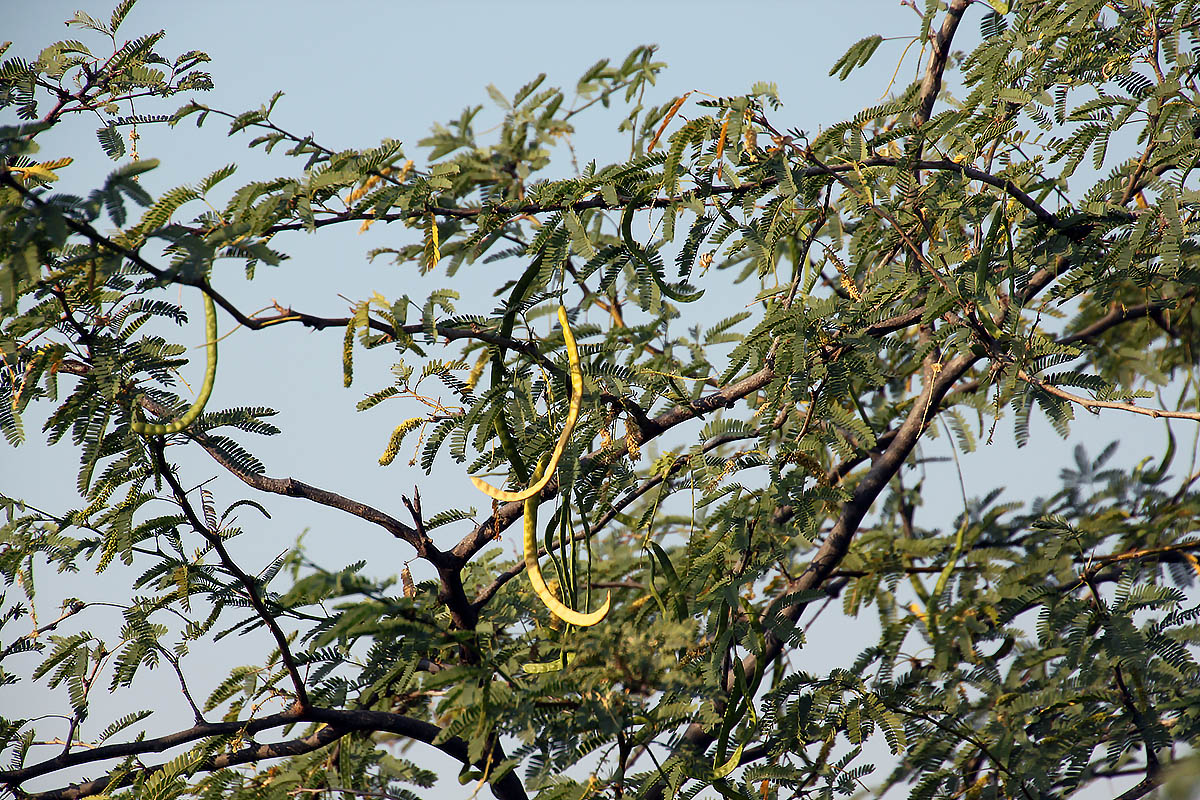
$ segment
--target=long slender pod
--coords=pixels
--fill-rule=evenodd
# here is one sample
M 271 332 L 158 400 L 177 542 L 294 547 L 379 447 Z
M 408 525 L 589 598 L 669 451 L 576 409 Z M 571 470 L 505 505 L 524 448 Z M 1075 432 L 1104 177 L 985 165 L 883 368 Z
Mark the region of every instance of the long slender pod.
M 610 608 L 611 592 L 607 594 L 605 600 L 600 608 L 590 613 L 582 613 L 574 610 L 561 603 L 550 591 L 541 573 L 537 558 L 538 546 L 536 533 L 537 519 L 537 510 L 540 488 L 524 500 L 524 513 L 523 544 L 526 569 L 532 588 L 551 613 L 569 624 L 584 627 L 595 625 L 606 616 Z M 543 469 L 546 475 L 552 474 L 549 463 L 539 464 L 534 473 L 535 482 L 542 476 Z
M 217 321 L 215 308 L 212 298 L 205 292 L 204 301 L 206 325 L 207 365 L 205 376 L 195 401 L 182 416 L 172 422 L 163 424 L 147 423 L 138 419 L 138 407 L 135 402 L 133 417 L 130 424 L 132 431 L 138 434 L 159 436 L 180 432 L 198 419 L 210 397 L 215 380 L 218 359 L 217 344 Z
M 520 277 L 511 293 L 507 310 L 501 320 L 499 335 L 502 340 L 508 340 L 511 336 L 520 305 L 530 290 L 540 271 L 541 258 L 536 258 Z M 503 451 L 508 459 L 520 483 L 527 483 L 529 479 L 528 467 L 524 462 L 510 431 L 505 415 L 502 411 L 496 416 L 494 426 Z M 504 346 L 500 343 L 492 354 L 492 368 L 491 372 L 492 386 L 498 386 L 504 379 Z
M 635 204 L 631 202 L 623 211 L 619 229 L 623 242 L 630 253 L 636 259 L 648 270 L 653 274 L 654 270 L 653 265 L 647 257 L 641 247 L 632 234 L 632 225 L 636 208 Z
M 503 451 L 508 459 L 513 470 L 521 482 L 526 482 L 528 478 L 528 469 L 521 457 L 519 450 L 513 438 L 502 408 L 495 418 L 494 426 Z
M 651 276 L 663 295 L 678 302 L 690 302 L 699 298 L 704 293 L 684 282 L 673 284 L 667 282 L 661 271 L 652 261 L 646 249 L 641 246 L 633 236 L 632 227 L 636 207 L 634 203 L 630 203 L 623 212 L 619 228 L 623 243 L 633 259 Z
M 535 496 L 547 485 L 555 470 L 572 433 L 581 409 L 583 388 L 581 365 L 576 341 L 571 331 L 565 309 L 561 304 L 558 309 L 558 318 L 563 331 L 570 369 L 571 396 L 567 416 L 563 428 L 552 452 L 544 474 L 526 489 L 519 491 L 507 491 L 495 488 L 477 477 L 471 476 L 471 480 L 477 489 L 497 500 L 508 502 L 522 501 Z

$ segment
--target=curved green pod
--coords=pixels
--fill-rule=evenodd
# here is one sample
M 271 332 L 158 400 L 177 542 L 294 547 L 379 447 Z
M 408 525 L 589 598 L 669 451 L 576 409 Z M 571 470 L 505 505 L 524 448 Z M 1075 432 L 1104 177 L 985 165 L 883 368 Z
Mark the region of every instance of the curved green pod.
M 204 297 L 206 328 L 207 366 L 205 376 L 196 399 L 183 415 L 170 423 L 148 423 L 139 419 L 138 405 L 135 403 L 130 427 L 136 434 L 160 436 L 180 432 L 192 424 L 201 414 L 210 396 L 214 384 L 218 358 L 217 343 L 217 322 L 214 302 L 207 292 Z

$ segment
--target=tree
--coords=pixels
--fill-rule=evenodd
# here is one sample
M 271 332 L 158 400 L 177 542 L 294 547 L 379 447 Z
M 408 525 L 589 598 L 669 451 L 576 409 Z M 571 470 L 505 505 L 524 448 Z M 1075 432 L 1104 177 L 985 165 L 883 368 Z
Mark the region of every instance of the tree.
M 927 3 L 913 42 L 923 51 L 924 75 L 880 104 L 816 134 L 789 127 L 772 85 L 738 97 L 679 97 L 646 106 L 660 64 L 649 46 L 587 71 L 574 98 L 535 79 L 509 98 L 500 130 L 477 136 L 474 107 L 424 140 L 421 164 L 396 142 L 337 152 L 275 118 L 276 101 L 240 114 L 195 99 L 212 87 L 202 51 L 164 57 L 161 32 L 123 40 L 124 0 L 106 23 L 79 13 L 74 22 L 112 50 L 67 40 L 0 65 L 0 106 L 23 120 L 1 128 L 0 429 L 13 447 L 25 442 L 23 415 L 46 408 L 45 438 L 78 449 L 80 507 L 48 511 L 5 496 L 0 564 L 5 580 L 0 682 L 69 695 L 62 717 L 2 720 L 3 785 L 14 797 L 279 797 L 307 793 L 407 797 L 434 781 L 420 754 L 436 747 L 499 797 L 824 797 L 900 786 L 913 797 L 1061 797 L 1128 775 L 1124 798 L 1142 797 L 1174 778 L 1184 793 L 1200 736 L 1196 528 L 1197 314 L 1200 9 L 1195 1 Z M 355 498 L 353 486 L 321 487 L 275 473 L 253 453 L 254 435 L 282 435 L 265 407 L 211 408 L 174 390 L 187 347 L 199 341 L 217 382 L 218 315 L 252 331 L 283 325 L 343 333 L 344 384 L 369 350 L 395 351 L 388 384 L 373 375 L 357 409 L 404 409 L 379 464 L 411 451 L 431 477 L 503 487 L 427 515 L 418 490 L 378 509 Z M 922 449 L 951 438 L 964 457 L 1009 414 L 1021 445 L 1036 414 L 1064 435 L 1079 411 L 1164 418 L 1169 442 L 1131 470 L 1106 468 L 1114 449 L 1078 453 L 1060 488 L 1028 504 L 1001 501 L 1003 481 L 943 526 L 920 518 Z M 251 314 L 229 299 L 234 269 L 287 268 L 279 234 L 387 224 L 417 232 L 419 240 L 370 254 L 494 294 L 495 302 L 441 288 L 424 297 L 360 297 L 344 319 L 279 307 Z M 178 124 L 220 125 L 289 162 L 290 174 L 228 190 L 232 167 L 155 194 L 138 181 L 158 164 L 125 149 L 125 131 Z M 235 548 L 273 501 L 328 505 L 379 533 L 380 562 L 329 569 L 294 548 L 267 565 L 242 563 Z M 130 568 L 120 628 L 96 627 L 97 603 L 72 602 L 51 622 L 32 614 L 37 575 Z M 626 103 L 630 159 L 566 173 L 550 157 L 590 108 Z M 881 633 L 850 665 L 816 672 L 804 657 L 805 626 L 838 598 L 845 616 L 872 610 Z M 51 130 L 92 118 L 115 171 L 86 197 L 53 190 L 72 158 L 37 151 Z M 90 715 L 104 689 L 142 685 L 154 668 L 176 675 L 187 714 L 162 720 L 154 698 L 109 720 Z M 189 655 L 232 633 L 264 632 L 268 644 L 201 695 Z M 688 304 L 748 286 L 754 302 L 734 315 L 697 324 Z M 167 337 L 159 321 L 186 321 L 168 286 L 204 295 L 208 320 Z M 881 36 L 858 42 L 830 71 L 843 78 L 877 53 Z M 969 56 L 952 49 L 966 17 L 978 17 L 984 40 Z M 523 525 L 527 559 L 509 559 L 493 542 Z M 862 749 L 874 737 L 893 754 L 876 775 Z M 949 68 L 959 70 L 960 99 L 941 90 Z M 214 470 L 245 485 L 211 484 Z

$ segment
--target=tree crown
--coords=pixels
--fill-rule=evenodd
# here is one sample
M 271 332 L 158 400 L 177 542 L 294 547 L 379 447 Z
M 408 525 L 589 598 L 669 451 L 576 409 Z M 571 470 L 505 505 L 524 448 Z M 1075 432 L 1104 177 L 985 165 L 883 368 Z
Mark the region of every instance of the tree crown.
M 45 509 L 2 495 L 0 682 L 67 690 L 65 713 L 52 719 L 0 719 L 1 783 L 14 796 L 72 799 L 96 795 L 280 798 L 306 791 L 407 798 L 436 778 L 405 745 L 440 749 L 498 797 L 821 797 L 902 787 L 916 798 L 1062 797 L 1115 775 L 1134 799 L 1174 779 L 1185 793 L 1200 736 L 1195 481 L 1196 366 L 1200 12 L 1195 1 L 927 3 L 915 35 L 923 73 L 879 104 L 818 132 L 793 128 L 772 84 L 739 96 L 651 98 L 660 63 L 651 46 L 594 65 L 570 93 L 534 79 L 510 97 L 491 91 L 505 118 L 496 131 L 475 131 L 476 106 L 419 142 L 420 159 L 398 141 L 338 151 L 280 121 L 277 100 L 240 114 L 199 99 L 212 85 L 203 51 L 164 56 L 162 32 L 123 39 L 127 0 L 104 22 L 79 12 L 72 22 L 108 48 L 69 39 L 0 64 L 0 107 L 19 119 L 0 128 L 0 431 L 22 446 L 29 409 L 44 408 L 47 443 L 68 439 L 79 454 L 80 508 Z M 403 419 L 379 446 L 381 469 L 405 459 L 473 493 L 453 508 L 424 509 L 419 490 L 379 508 L 355 498 L 355 486 L 315 486 L 254 454 L 254 436 L 283 435 L 266 406 L 208 404 L 229 319 L 252 333 L 280 325 L 342 335 L 343 385 L 368 384 L 356 409 Z M 1165 419 L 1169 443 L 1130 471 L 1111 467 L 1114 446 L 1077 453 L 1060 486 L 1030 505 L 964 495 L 950 525 L 920 519 L 922 447 L 940 433 L 965 455 L 1008 414 L 1023 445 L 1035 413 L 1065 435 L 1078 410 Z M 339 318 L 281 306 L 251 313 L 232 299 L 235 270 L 251 282 L 262 268 L 287 269 L 286 233 L 390 225 L 401 235 L 368 256 L 451 283 L 426 295 L 362 296 Z M 288 166 L 283 176 L 231 188 L 232 166 L 157 193 L 138 180 L 159 164 L 126 148 L 129 131 L 189 123 L 241 135 Z M 314 564 L 299 545 L 268 564 L 245 564 L 237 545 L 272 504 L 284 502 L 326 505 L 379 534 L 380 563 Z M 72 600 L 51 623 L 33 614 L 37 575 L 133 567 L 118 630 L 90 622 L 100 602 Z M 73 157 L 39 154 L 46 132 L 100 115 L 99 146 L 117 167 L 86 196 L 54 190 Z M 880 634 L 848 665 L 813 664 L 805 630 L 839 598 L 843 615 L 875 614 Z M 559 146 L 597 107 L 622 106 L 630 158 L 562 169 Z M 97 693 L 136 685 L 155 667 L 175 673 L 188 719 L 161 721 L 154 701 L 97 723 Z M 266 644 L 200 694 L 195 652 L 235 632 Z M 166 337 L 157 323 L 187 321 L 170 285 L 203 295 L 207 321 Z M 743 291 L 751 302 L 724 318 L 696 319 L 702 296 Z M 829 72 L 842 78 L 880 54 L 880 35 L 854 44 Z M 190 344 L 209 366 L 195 398 L 176 390 Z M 975 16 L 983 41 L 968 55 L 952 50 L 959 24 Z M 361 374 L 369 351 L 394 353 L 386 379 Z M 524 560 L 492 545 L 520 525 Z M 877 773 L 862 748 L 874 736 L 891 753 Z M 958 98 L 942 89 L 949 68 L 959 69 Z

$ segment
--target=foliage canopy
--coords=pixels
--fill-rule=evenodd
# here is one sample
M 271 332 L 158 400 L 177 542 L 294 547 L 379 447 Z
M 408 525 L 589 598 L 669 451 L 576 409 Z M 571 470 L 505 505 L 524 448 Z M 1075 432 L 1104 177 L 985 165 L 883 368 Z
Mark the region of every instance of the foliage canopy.
M 67 40 L 0 64 L 0 107 L 17 118 L 0 129 L 0 429 L 13 448 L 26 441 L 23 415 L 43 407 L 45 439 L 78 449 L 80 508 L 45 510 L 2 495 L 0 683 L 68 692 L 64 717 L 0 720 L 0 785 L 14 796 L 69 800 L 86 796 L 284 798 L 303 790 L 411 798 L 435 776 L 421 765 L 421 748 L 439 748 L 498 797 L 825 797 L 900 786 L 914 798 L 1063 798 L 1110 776 L 1130 776 L 1124 798 L 1141 797 L 1170 781 L 1200 740 L 1195 468 L 1200 122 L 1200 7 L 1195 0 L 1020 0 L 1007 6 L 928 0 L 913 38 L 923 73 L 884 102 L 815 134 L 788 127 L 773 85 L 755 85 L 745 96 L 650 99 L 661 64 L 649 46 L 590 68 L 570 93 L 534 80 L 509 97 L 491 90 L 504 124 L 477 135 L 474 106 L 421 141 L 422 161 L 389 139 L 367 149 L 335 151 L 280 121 L 275 102 L 238 114 L 196 99 L 212 87 L 201 51 L 165 57 L 161 32 L 125 40 L 118 30 L 133 1 L 123 0 L 107 22 L 76 15 L 92 44 Z M 569 609 L 594 610 L 607 590 L 612 607 L 600 623 L 579 629 L 554 618 L 495 540 L 523 520 L 522 499 L 424 513 L 418 493 L 387 509 L 354 500 L 354 486 L 319 487 L 280 476 L 254 454 L 254 435 L 280 435 L 268 407 L 205 408 L 193 422 L 138 434 L 131 421 L 177 419 L 191 403 L 174 389 L 197 324 L 169 340 L 153 322 L 186 320 L 168 286 L 193 287 L 250 332 L 282 324 L 344 333 L 343 382 L 352 385 L 356 353 L 387 347 L 398 359 L 385 386 L 364 392 L 358 410 L 405 409 L 380 459 L 381 469 L 411 448 L 426 473 L 525 488 L 561 437 L 563 456 L 529 509 L 549 588 Z M 919 523 L 921 443 L 941 433 L 966 455 L 1009 414 L 1022 445 L 1037 414 L 1065 435 L 1078 411 L 1163 417 L 1170 447 L 1123 471 L 1080 449 L 1060 488 L 1029 504 L 1001 502 L 1001 483 L 944 527 Z M 426 296 L 359 297 L 345 319 L 283 308 L 248 314 L 226 296 L 233 281 L 288 267 L 278 233 L 388 224 L 417 234 L 370 257 L 493 292 L 492 309 L 445 287 Z M 323 503 L 379 531 L 387 564 L 418 560 L 429 580 L 312 564 L 299 547 L 267 565 L 239 564 L 226 544 L 253 526 L 259 502 Z M 223 126 L 285 162 L 284 176 L 231 188 L 232 166 L 154 196 L 137 179 L 158 164 L 125 150 L 130 129 L 184 124 Z M 108 569 L 118 562 L 133 568 L 119 631 L 90 625 L 91 603 L 73 602 L 49 625 L 31 614 L 39 574 Z M 821 670 L 802 654 L 807 621 L 838 599 L 843 615 L 876 614 L 881 635 L 850 664 Z M 39 136 L 99 114 L 98 145 L 117 165 L 86 197 L 54 190 L 71 157 L 39 153 Z M 561 170 L 556 145 L 599 107 L 621 106 L 630 159 Z M 90 715 L 97 692 L 136 685 L 150 669 L 173 669 L 195 719 L 159 720 L 153 699 L 113 720 Z M 272 643 L 193 700 L 187 655 L 218 637 L 264 630 Z M 727 318 L 696 325 L 688 304 L 734 284 L 754 286 L 754 303 Z M 247 486 L 245 497 L 216 497 L 185 452 L 200 454 Z M 874 35 L 854 45 L 830 71 L 841 78 L 889 49 Z M 984 35 L 971 54 L 952 51 L 959 24 L 973 17 Z M 862 749 L 875 736 L 894 756 L 875 772 Z M 958 70 L 961 98 L 941 91 L 946 70 Z M 456 403 L 432 401 L 434 382 Z

